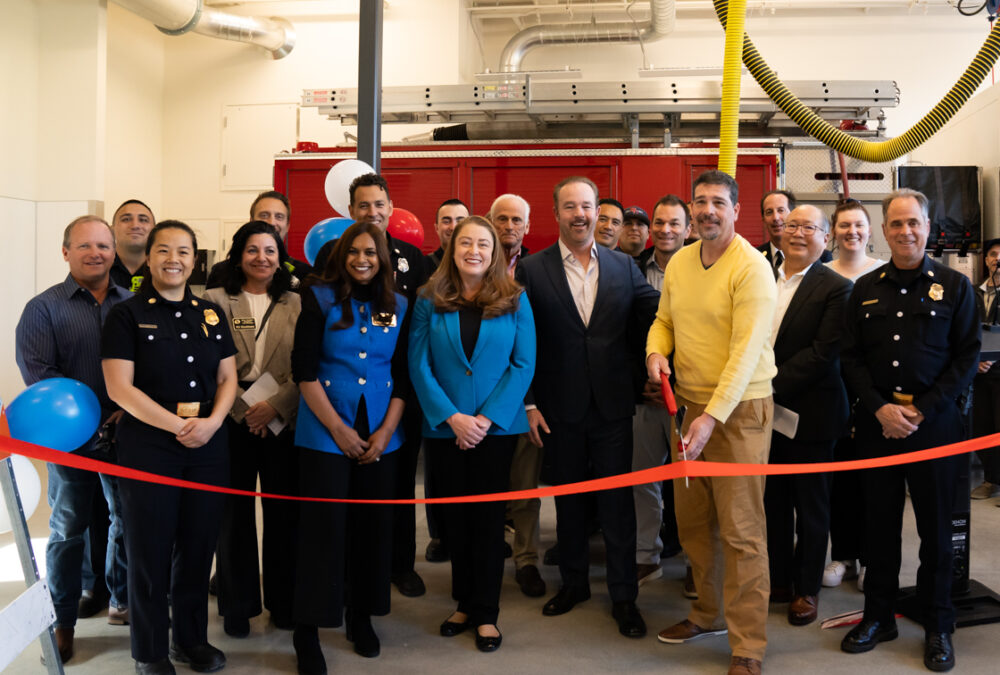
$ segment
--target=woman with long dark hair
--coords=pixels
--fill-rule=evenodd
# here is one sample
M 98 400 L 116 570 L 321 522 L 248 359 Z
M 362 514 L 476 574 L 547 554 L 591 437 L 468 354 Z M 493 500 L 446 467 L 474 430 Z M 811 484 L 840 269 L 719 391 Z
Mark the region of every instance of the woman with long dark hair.
M 204 297 L 221 307 L 237 348 L 236 363 L 238 383 L 237 397 L 228 417 L 231 487 L 254 491 L 259 477 L 262 492 L 294 495 L 299 480 L 292 433 L 300 393 L 290 373 L 294 331 L 301 305 L 299 296 L 291 291 L 292 277 L 284 262 L 289 259 L 277 229 L 264 221 L 252 221 L 242 226 L 234 235 L 223 269 L 224 286 L 207 290 Z M 246 638 L 250 630 L 249 619 L 262 613 L 255 498 L 231 495 L 227 497 L 217 551 L 218 602 L 227 635 Z M 292 628 L 292 593 L 295 570 L 294 553 L 298 507 L 293 501 L 266 499 L 262 501 L 263 523 L 263 605 L 269 609 L 273 623 L 280 628 Z
M 301 392 L 295 439 L 300 449 L 300 492 L 306 497 L 392 499 L 398 449 L 403 439 L 399 427 L 407 389 L 405 331 L 406 298 L 396 293 L 386 238 L 378 226 L 360 221 L 349 227 L 337 241 L 320 278 L 303 293 L 302 312 L 296 328 L 292 367 Z M 381 647 L 369 618 L 389 613 L 390 603 L 391 547 L 391 511 L 389 506 L 310 502 L 302 504 L 294 602 L 295 644 L 299 673 L 316 674 L 327 672 L 316 628 L 340 626 L 347 603 L 347 636 L 358 655 L 376 657 Z
M 457 224 L 439 267 L 421 291 L 414 308 L 409 347 L 410 377 L 423 410 L 425 444 L 441 497 L 501 492 L 508 488 L 511 463 L 518 435 L 529 430 L 523 402 L 535 369 L 535 333 L 532 311 L 521 287 L 509 277 L 494 225 L 482 217 L 470 216 Z M 504 502 L 446 505 L 443 510 L 452 563 L 452 593 L 458 608 L 440 626 L 441 635 L 450 637 L 473 627 L 477 648 L 488 653 L 499 648 L 502 637 L 497 625 L 504 559 Z

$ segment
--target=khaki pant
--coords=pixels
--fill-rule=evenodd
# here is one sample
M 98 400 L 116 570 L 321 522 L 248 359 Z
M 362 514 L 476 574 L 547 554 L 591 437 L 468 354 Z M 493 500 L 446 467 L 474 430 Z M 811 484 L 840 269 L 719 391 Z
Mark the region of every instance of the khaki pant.
M 512 500 L 507 503 L 507 519 L 512 520 L 514 525 L 513 556 L 517 570 L 529 564 L 538 566 L 540 498 Z M 538 488 L 542 462 L 542 449 L 530 442 L 527 434 L 522 434 L 518 439 L 511 466 L 510 479 L 510 491 L 533 489 Z
M 691 478 L 687 489 L 679 479 L 675 484 L 675 504 L 680 542 L 690 560 L 698 599 L 693 601 L 688 620 L 703 628 L 727 626 L 732 655 L 762 660 L 765 652 L 769 594 L 769 572 L 766 541 L 766 522 L 763 502 L 764 476 Z M 773 418 L 773 400 L 769 397 L 740 402 L 724 424 L 717 424 L 698 461 L 767 464 Z M 679 398 L 678 404 L 688 406 L 682 433 L 686 434 L 691 422 L 704 412 L 705 407 Z

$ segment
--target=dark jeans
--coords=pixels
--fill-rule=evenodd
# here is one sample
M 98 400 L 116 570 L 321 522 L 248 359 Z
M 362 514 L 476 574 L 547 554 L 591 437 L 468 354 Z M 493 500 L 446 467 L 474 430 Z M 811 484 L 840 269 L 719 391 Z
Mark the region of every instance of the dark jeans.
M 127 606 L 128 591 L 126 578 L 127 568 L 120 499 L 118 495 L 118 481 L 113 477 L 48 463 L 48 502 L 51 508 L 50 534 L 46 549 L 46 560 L 48 583 L 56 613 L 56 626 L 65 627 L 75 626 L 82 589 L 82 569 L 85 547 L 85 534 L 91 522 L 92 506 L 98 484 L 102 488 L 111 512 L 111 521 L 105 567 L 106 581 L 111 594 L 111 603 L 115 606 Z
M 496 624 L 497 620 L 504 565 L 504 525 L 506 501 L 496 501 L 467 504 L 444 505 L 442 509 L 446 537 L 450 547 L 452 571 L 452 596 L 458 603 L 457 611 L 467 614 L 472 625 Z M 475 449 L 459 450 L 454 438 L 436 439 L 425 438 L 424 442 L 442 497 L 503 492 L 508 489 L 511 463 L 518 435 L 493 436 L 489 435 Z

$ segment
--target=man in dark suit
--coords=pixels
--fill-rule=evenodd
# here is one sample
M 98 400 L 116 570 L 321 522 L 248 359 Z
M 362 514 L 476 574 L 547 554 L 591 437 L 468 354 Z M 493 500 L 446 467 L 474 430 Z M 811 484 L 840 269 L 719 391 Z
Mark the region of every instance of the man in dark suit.
M 562 484 L 630 472 L 635 382 L 628 376 L 638 355 L 628 337 L 629 322 L 636 313 L 644 316 L 647 326 L 656 307 L 659 295 L 648 285 L 629 256 L 597 246 L 594 239 L 598 197 L 596 185 L 587 178 L 576 176 L 561 181 L 554 190 L 554 213 L 559 226 L 558 243 L 521 261 L 517 273 L 536 314 L 537 369 L 527 401 L 531 440 L 540 445 L 550 454 L 555 481 Z M 635 554 L 636 528 L 631 488 L 620 488 L 597 492 L 598 518 L 605 538 L 608 586 L 620 632 L 629 637 L 645 636 L 646 626 L 635 604 L 637 589 Z M 586 495 L 556 496 L 558 547 L 562 588 L 542 609 L 546 616 L 562 615 L 590 596 Z
M 424 284 L 429 276 L 426 259 L 417 246 L 392 236 L 386 231 L 393 208 L 388 185 L 383 175 L 371 173 L 355 178 L 349 187 L 349 216 L 357 222 L 368 222 L 376 225 L 385 232 L 397 291 L 408 299 L 408 313 L 415 303 L 417 289 Z M 425 594 L 425 585 L 415 570 L 415 506 L 393 506 L 393 545 L 392 582 L 404 596 L 416 597 Z M 401 423 L 406 439 L 400 449 L 395 499 L 413 499 L 418 455 L 422 437 L 422 413 L 415 395 L 409 395 Z M 336 240 L 324 244 L 317 254 L 315 262 L 317 271 L 323 269 Z
M 799 463 L 832 461 L 835 442 L 845 434 L 850 407 L 840 371 L 839 354 L 844 306 L 853 284 L 818 261 L 830 236 L 828 218 L 816 207 L 803 204 L 790 213 L 782 231 L 783 264 L 779 268 L 777 283 L 777 308 L 771 333 L 778 373 L 773 381 L 776 423 L 771 442 L 770 463 Z M 807 625 L 815 620 L 829 534 L 830 506 L 829 477 L 825 474 L 809 473 L 768 477 L 764 500 L 766 516 L 772 601 L 790 601 L 787 618 L 792 625 Z
M 785 221 L 791 211 L 796 208 L 796 198 L 790 190 L 774 190 L 766 193 L 762 198 L 760 204 L 761 215 L 766 227 L 769 239 L 757 247 L 764 255 L 774 272 L 776 279 L 778 268 L 784 260 L 784 254 L 781 250 L 782 233 Z M 832 254 L 824 248 L 819 259 L 821 263 L 829 262 L 832 258 Z

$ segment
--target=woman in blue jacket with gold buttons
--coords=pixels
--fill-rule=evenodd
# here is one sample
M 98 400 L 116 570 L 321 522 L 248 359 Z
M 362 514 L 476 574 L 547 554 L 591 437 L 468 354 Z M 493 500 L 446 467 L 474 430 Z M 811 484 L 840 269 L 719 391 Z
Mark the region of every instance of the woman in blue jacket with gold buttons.
M 530 305 L 520 286 L 508 276 L 495 229 L 484 217 L 472 216 L 461 221 L 455 229 L 439 267 L 421 291 L 414 307 L 409 346 L 410 378 L 423 410 L 425 447 L 443 497 L 507 491 L 511 462 L 518 435 L 529 430 L 523 401 L 535 369 L 535 329 Z M 505 501 L 444 506 L 443 514 L 452 563 L 452 593 L 458 608 L 440 627 L 441 634 L 449 638 L 471 627 L 476 629 L 476 645 L 484 653 L 499 649 L 502 637 L 497 625 L 504 559 L 503 540 Z
M 300 450 L 300 489 L 303 497 L 391 499 L 396 469 L 395 452 L 403 441 L 398 425 L 403 411 L 407 382 L 404 320 L 407 299 L 395 292 L 386 238 L 376 224 L 356 223 L 347 229 L 335 245 L 320 279 L 302 294 L 302 309 L 296 328 L 292 362 L 293 376 L 301 391 L 295 441 Z M 319 644 L 317 627 L 341 626 L 346 602 L 347 635 L 359 655 L 375 658 L 381 649 L 369 617 L 388 613 L 390 605 L 391 515 L 390 506 L 307 502 L 302 506 L 294 604 L 294 643 L 300 673 L 327 673 L 325 661 Z

